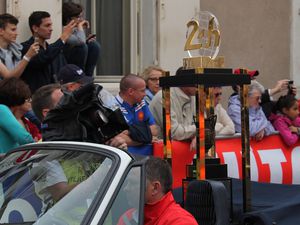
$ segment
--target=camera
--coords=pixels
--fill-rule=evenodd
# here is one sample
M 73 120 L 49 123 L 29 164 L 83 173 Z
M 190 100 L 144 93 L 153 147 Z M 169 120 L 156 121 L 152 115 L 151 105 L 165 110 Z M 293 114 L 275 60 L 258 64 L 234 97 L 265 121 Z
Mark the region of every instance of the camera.
M 293 80 L 289 80 L 288 83 L 288 94 L 293 94 L 293 87 L 294 81 Z

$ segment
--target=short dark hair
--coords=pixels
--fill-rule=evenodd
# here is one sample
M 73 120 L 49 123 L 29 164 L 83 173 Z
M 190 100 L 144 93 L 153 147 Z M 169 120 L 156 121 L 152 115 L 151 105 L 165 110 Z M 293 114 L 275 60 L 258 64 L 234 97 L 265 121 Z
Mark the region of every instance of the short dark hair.
M 52 100 L 52 93 L 56 90 L 61 88 L 60 84 L 56 83 L 55 84 L 51 84 L 47 85 L 41 87 L 34 93 L 32 101 L 32 108 L 35 114 L 41 122 L 42 120 L 43 122 L 43 109 L 49 108 L 47 109 L 52 109 L 55 107 Z
M 151 181 L 158 181 L 161 183 L 164 194 L 172 190 L 172 181 L 173 183 L 172 177 L 172 173 L 171 168 L 168 162 L 165 160 L 155 157 L 149 157 L 149 158 L 146 162 L 145 166 L 146 174 L 146 180 Z
M 2 14 L 0 16 L 0 28 L 5 29 L 7 24 L 12 24 L 17 25 L 19 21 L 18 20 L 16 17 L 10 14 L 6 13 Z
M 67 3 L 63 3 L 62 12 L 62 22 L 64 26 L 70 21 L 72 17 L 76 17 L 80 15 L 80 14 L 83 10 L 83 7 L 79 4 L 71 2 L 65 2 Z
M 145 80 L 143 78 L 135 74 L 129 74 L 127 75 L 126 75 L 121 79 L 120 84 L 120 92 L 122 93 L 126 92 L 129 88 L 133 88 L 134 86 L 134 81 L 135 81 L 139 79 Z
M 45 11 L 34 11 L 29 17 L 29 21 L 28 19 L 29 25 L 31 32 L 33 32 L 32 26 L 34 25 L 39 27 L 41 25 L 42 21 L 44 18 L 48 18 L 52 16 L 47 12 Z
M 295 103 L 296 101 L 297 103 L 297 100 L 294 95 L 290 94 L 286 94 L 288 95 L 281 96 L 278 100 L 273 110 L 276 114 L 278 110 L 279 112 L 283 113 L 283 109 L 286 108 L 287 110 L 291 108 Z
M 11 78 L 5 79 L 1 81 L 0 82 L 0 104 L 3 104 L 9 107 L 16 106 L 18 106 L 24 104 L 26 99 L 29 99 L 31 96 L 31 92 L 28 85 L 22 80 L 18 78 Z

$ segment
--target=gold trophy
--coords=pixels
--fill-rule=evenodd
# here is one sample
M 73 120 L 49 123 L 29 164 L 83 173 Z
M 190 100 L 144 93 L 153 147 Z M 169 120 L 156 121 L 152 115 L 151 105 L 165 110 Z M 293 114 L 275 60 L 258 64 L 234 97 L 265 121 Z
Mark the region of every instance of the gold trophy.
M 184 49 L 187 52 L 189 57 L 183 59 L 183 65 L 184 69 L 194 69 L 196 74 L 203 74 L 205 68 L 224 68 L 224 57 L 218 57 L 219 48 L 221 43 L 221 40 L 218 20 L 214 15 L 208 12 L 200 12 L 200 18 L 199 22 L 194 19 L 187 23 L 188 32 L 187 33 L 187 40 Z M 198 91 L 196 95 L 196 113 L 195 124 L 197 128 L 196 136 L 197 144 L 196 174 L 197 179 L 205 179 L 205 159 L 206 155 L 205 144 L 205 116 L 210 119 L 214 114 L 214 97 L 212 88 L 207 88 L 202 84 L 198 84 L 197 87 Z M 214 145 L 209 149 L 211 157 L 215 157 L 215 148 Z M 214 138 L 214 131 L 212 131 L 211 138 Z M 205 94 L 206 99 L 202 98 Z
M 205 129 L 206 123 L 205 118 L 212 118 L 214 115 L 214 97 L 212 89 L 207 87 L 219 86 L 240 85 L 241 89 L 240 97 L 241 99 L 241 114 L 242 136 L 242 148 L 243 188 L 243 205 L 244 211 L 249 211 L 251 203 L 250 174 L 250 156 L 249 133 L 249 119 L 247 98 L 248 92 L 248 85 L 250 82 L 250 77 L 245 74 L 236 75 L 232 74 L 232 69 L 224 69 L 224 57 L 218 56 L 219 49 L 221 41 L 219 26 L 217 19 L 214 15 L 208 12 L 200 12 L 199 22 L 194 19 L 187 23 L 188 30 L 187 35 L 187 39 L 184 49 L 189 56 L 183 59 L 183 75 L 188 74 L 182 80 L 178 77 L 169 76 L 169 73 L 160 79 L 160 84 L 163 88 L 163 108 L 164 138 L 164 158 L 171 162 L 172 156 L 170 134 L 171 130 L 170 113 L 171 108 L 170 103 L 170 87 L 185 86 L 197 86 L 198 92 L 196 95 L 196 114 L 195 118 L 196 132 L 196 148 L 197 154 L 196 163 L 196 179 L 202 180 L 206 179 L 205 163 L 206 153 L 206 143 L 207 139 Z M 210 148 L 210 157 L 216 157 L 214 144 Z M 189 168 L 187 177 L 195 177 L 190 175 L 193 170 Z M 212 137 L 214 142 L 214 127 L 211 129 L 213 133 Z

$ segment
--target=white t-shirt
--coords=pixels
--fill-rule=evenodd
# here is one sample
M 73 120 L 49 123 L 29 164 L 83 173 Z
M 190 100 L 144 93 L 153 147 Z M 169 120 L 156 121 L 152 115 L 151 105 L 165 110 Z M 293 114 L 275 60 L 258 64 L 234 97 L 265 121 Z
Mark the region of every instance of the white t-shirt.
M 34 179 L 35 190 L 37 195 L 41 198 L 43 203 L 42 214 L 46 211 L 50 204 L 54 203 L 51 194 L 47 191 L 47 187 L 49 187 L 61 182 L 65 182 L 67 183 L 68 181 L 63 170 L 63 169 L 58 161 L 54 160 L 52 161 L 40 162 L 33 166 L 31 173 L 34 173 L 35 170 L 37 174 L 33 174 L 36 176 Z

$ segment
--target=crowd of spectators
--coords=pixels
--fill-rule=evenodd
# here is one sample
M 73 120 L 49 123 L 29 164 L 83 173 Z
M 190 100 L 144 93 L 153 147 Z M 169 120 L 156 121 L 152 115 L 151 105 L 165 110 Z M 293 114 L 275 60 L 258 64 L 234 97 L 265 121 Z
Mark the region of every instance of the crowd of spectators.
M 21 126 L 25 128 L 24 134 L 31 129 L 37 130 L 31 139 L 27 138 L 26 143 L 41 140 L 41 129 L 47 125 L 42 123 L 46 112 L 53 110 L 63 96 L 79 89 L 86 84 L 93 82 L 93 72 L 100 55 L 100 46 L 93 35 L 87 35 L 85 30 L 89 28 L 89 22 L 82 17 L 84 9 L 80 4 L 70 2 L 62 4 L 62 17 L 63 29 L 59 38 L 53 43 L 48 43 L 53 31 L 51 16 L 47 11 L 35 11 L 29 17 L 29 26 L 32 36 L 26 41 L 20 44 L 16 43 L 18 19 L 11 14 L 0 14 L 0 77 L 2 84 L 9 87 L 8 83 L 16 83 L 24 82 L 26 91 L 19 93 L 21 101 L 9 103 L 0 102 L 8 107 Z M 164 75 L 164 69 L 153 65 L 148 67 L 140 75 L 130 74 L 121 78 L 119 94 L 114 96 L 101 87 L 98 96 L 99 102 L 112 110 L 119 107 L 129 127 L 117 135 L 114 139 L 107 140 L 106 144 L 128 148 L 129 152 L 152 155 L 152 142 L 163 138 L 162 107 L 162 92 L 159 86 L 159 78 Z M 282 133 L 282 129 L 278 127 L 278 117 L 284 116 L 290 120 L 292 125 L 287 125 L 292 136 L 298 137 L 298 126 L 292 122 L 296 119 L 287 113 L 291 107 L 297 105 L 288 96 L 294 96 L 296 90 L 292 85 L 287 96 L 280 98 L 280 103 L 284 100 L 290 102 L 286 104 L 277 104 L 273 99 L 274 95 L 287 90 L 289 85 L 289 80 L 280 80 L 272 89 L 265 89 L 256 79 L 259 71 L 247 71 L 253 79 L 249 88 L 248 100 L 249 104 L 249 120 L 250 136 L 259 142 L 264 137 L 275 132 L 274 127 Z M 171 88 L 171 140 L 190 141 L 192 150 L 194 149 L 196 128 L 194 121 L 195 115 L 195 99 L 196 87 Z M 214 111 L 216 118 L 215 131 L 216 135 L 231 135 L 241 132 L 241 107 L 238 87 L 234 87 L 234 93 L 229 97 L 227 113 L 221 104 L 222 87 L 214 87 Z M 21 111 L 10 109 L 15 104 L 27 104 Z M 31 95 L 36 93 L 38 101 L 33 103 L 35 114 L 31 108 Z M 54 102 L 49 101 L 49 96 L 47 101 L 43 102 L 46 94 L 57 98 Z M 26 142 L 18 139 L 11 146 L 15 147 Z M 3 154 L 11 147 L 0 148 Z M 6 88 L 0 90 L 2 96 L 6 95 Z M 288 145 L 295 143 L 284 138 Z M 200 95 L 205 99 L 205 92 Z M 201 110 L 205 111 L 204 106 L 200 106 Z M 179 75 L 182 68 L 180 68 L 177 75 Z M 233 72 L 240 73 L 240 69 Z M 44 88 L 48 86 L 49 90 Z
M 83 9 L 81 5 L 69 2 L 63 4 L 63 30 L 59 38 L 53 43 L 48 43 L 53 30 L 51 16 L 47 11 L 34 11 L 29 18 L 29 25 L 32 35 L 28 40 L 20 44 L 16 43 L 18 19 L 10 14 L 0 14 L 0 153 L 5 153 L 11 149 L 23 144 L 46 140 L 58 140 L 87 141 L 101 143 L 100 139 L 94 138 L 94 130 L 84 126 L 82 115 L 87 119 L 95 117 L 96 121 L 88 121 L 91 125 L 95 124 L 99 126 L 97 130 L 102 136 L 103 143 L 137 154 L 152 155 L 152 143 L 163 138 L 163 125 L 162 92 L 159 86 L 159 80 L 164 74 L 164 70 L 156 66 L 149 66 L 139 75 L 129 74 L 122 77 L 119 88 L 119 94 L 114 96 L 99 85 L 93 84 L 93 75 L 95 67 L 100 55 L 100 45 L 96 40 L 94 35 L 86 35 L 85 31 L 89 26 L 89 22 L 83 18 Z M 280 80 L 272 89 L 265 89 L 256 79 L 258 72 L 248 71 L 253 79 L 250 84 L 247 98 L 249 103 L 249 128 L 251 138 L 259 142 L 265 137 L 278 131 L 287 145 L 293 145 L 298 141 L 300 134 L 300 122 L 298 101 L 295 97 L 296 91 L 295 87 L 289 84 L 289 80 Z M 198 88 L 194 87 L 177 87 L 171 88 L 171 139 L 179 141 L 190 141 L 191 149 L 195 149 L 196 132 L 195 119 L 195 95 Z M 166 202 L 170 202 L 174 211 L 178 211 L 194 224 L 193 218 L 175 205 L 173 197 L 170 192 L 171 176 L 163 161 L 157 161 L 150 159 L 147 165 L 147 201 L 145 219 L 154 223 L 150 212 Z M 214 112 L 216 116 L 215 131 L 216 135 L 233 135 L 241 132 L 241 110 L 240 91 L 239 87 L 234 87 L 234 92 L 229 98 L 227 112 L 221 104 L 222 87 L 213 87 L 214 103 Z M 118 111 L 126 126 L 120 127 L 113 136 L 106 139 L 101 127 L 108 123 L 111 113 L 118 117 Z M 157 173 L 161 166 L 166 173 L 162 181 Z M 69 117 L 59 121 L 57 115 L 67 113 Z M 272 98 L 277 93 L 285 94 L 276 101 Z M 205 106 L 200 104 L 200 108 L 206 117 Z M 99 102 L 94 105 L 88 104 L 91 100 Z M 178 69 L 176 76 L 180 76 L 182 68 Z M 94 108 L 100 105 L 104 111 Z M 170 217 L 167 213 L 163 217 Z M 204 92 L 200 95 L 205 98 Z M 166 179 L 170 181 L 165 184 Z

